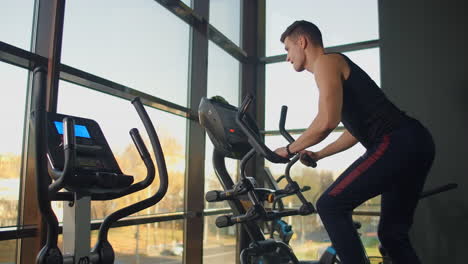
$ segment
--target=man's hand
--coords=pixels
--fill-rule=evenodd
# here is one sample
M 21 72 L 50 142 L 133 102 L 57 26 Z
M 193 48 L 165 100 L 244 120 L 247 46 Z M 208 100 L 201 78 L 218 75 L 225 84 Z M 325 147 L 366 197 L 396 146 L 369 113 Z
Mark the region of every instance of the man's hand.
M 274 152 L 278 155 L 285 158 L 289 158 L 288 151 L 287 153 L 286 147 L 279 147 L 281 148 L 277 148 Z
M 307 166 L 311 166 L 310 161 L 304 156 L 308 156 L 311 159 L 316 162 L 321 159 L 320 154 L 319 156 L 318 152 L 315 152 L 304 150 L 300 152 L 300 159 L 301 163 Z

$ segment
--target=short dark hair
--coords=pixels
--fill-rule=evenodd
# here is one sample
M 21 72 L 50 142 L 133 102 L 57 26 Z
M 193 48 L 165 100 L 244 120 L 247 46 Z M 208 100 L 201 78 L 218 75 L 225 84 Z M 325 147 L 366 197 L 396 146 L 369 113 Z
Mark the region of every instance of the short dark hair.
M 314 24 L 310 22 L 303 20 L 298 20 L 293 23 L 285 30 L 281 36 L 280 40 L 284 43 L 286 37 L 296 37 L 300 35 L 304 35 L 308 37 L 311 41 L 320 46 L 323 47 L 322 35 L 320 29 Z

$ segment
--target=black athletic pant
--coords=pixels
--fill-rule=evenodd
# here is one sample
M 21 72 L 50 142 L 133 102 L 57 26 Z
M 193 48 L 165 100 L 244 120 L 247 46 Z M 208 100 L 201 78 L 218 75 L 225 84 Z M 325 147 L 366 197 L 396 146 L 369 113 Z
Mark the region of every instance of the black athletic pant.
M 433 161 L 435 152 L 432 138 L 429 132 L 416 120 L 411 122 L 387 135 L 383 136 L 375 145 L 367 149 L 366 153 L 352 164 L 322 195 L 317 202 L 317 210 L 336 250 L 343 264 L 362 264 L 367 263 L 365 252 L 357 232 L 353 226 L 351 213 L 354 209 L 364 202 L 382 193 L 381 206 L 381 215 L 378 230 L 378 235 L 381 243 L 392 259 L 394 264 L 416 264 L 421 263 L 409 240 L 408 232 L 412 224 L 414 212 L 427 175 Z

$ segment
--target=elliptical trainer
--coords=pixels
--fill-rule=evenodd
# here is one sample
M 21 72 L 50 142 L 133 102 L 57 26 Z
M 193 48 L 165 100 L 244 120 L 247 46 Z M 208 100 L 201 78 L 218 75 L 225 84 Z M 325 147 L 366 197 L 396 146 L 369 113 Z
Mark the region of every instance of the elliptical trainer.
M 36 263 L 41 264 L 109 264 L 114 263 L 115 255 L 112 247 L 108 240 L 108 232 L 111 225 L 120 219 L 154 205 L 162 199 L 167 192 L 168 184 L 168 176 L 163 152 L 157 135 L 152 123 L 139 98 L 135 98 L 132 102 L 147 131 L 154 152 L 159 174 L 159 187 L 156 193 L 148 198 L 120 209 L 105 217 L 100 227 L 97 243 L 90 251 L 90 202 L 97 200 L 103 201 L 119 198 L 144 189 L 152 183 L 155 177 L 155 167 L 149 152 L 136 128 L 130 129 L 130 134 L 137 149 L 147 169 L 147 174 L 144 180 L 134 183 L 133 176 L 123 174 L 97 122 L 89 119 L 52 113 L 45 110 L 46 94 L 46 69 L 38 66 L 33 73 L 33 110 L 31 114 L 31 120 L 34 131 L 35 147 L 37 196 L 40 212 L 47 226 L 47 240 L 44 246 L 37 256 Z M 51 201 L 64 201 L 63 242 L 63 254 L 57 245 L 59 230 L 59 224 L 56 216 L 51 206 Z

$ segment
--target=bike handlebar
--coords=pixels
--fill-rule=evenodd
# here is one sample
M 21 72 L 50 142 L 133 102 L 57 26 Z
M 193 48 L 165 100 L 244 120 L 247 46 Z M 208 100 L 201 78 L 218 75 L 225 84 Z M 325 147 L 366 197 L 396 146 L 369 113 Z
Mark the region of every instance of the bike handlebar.
M 281 135 L 286 138 L 286 140 L 290 143 L 294 142 L 295 140 L 289 133 L 285 128 L 285 124 L 286 120 L 288 106 L 283 105 L 281 109 L 281 113 L 280 117 L 279 128 Z M 307 164 L 305 165 L 315 168 L 317 165 L 316 161 L 311 158 L 310 156 L 306 155 L 301 155 L 300 158 L 304 160 Z

